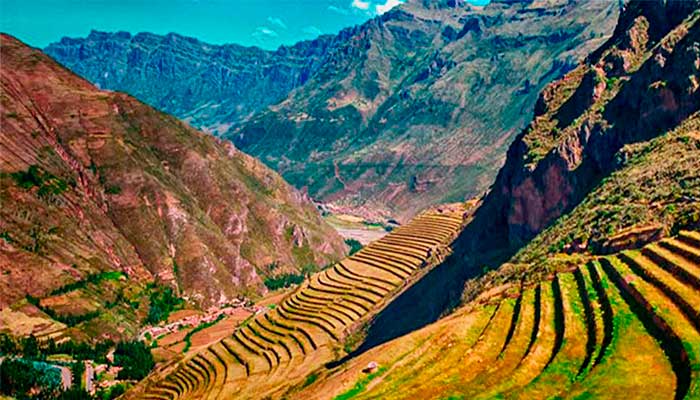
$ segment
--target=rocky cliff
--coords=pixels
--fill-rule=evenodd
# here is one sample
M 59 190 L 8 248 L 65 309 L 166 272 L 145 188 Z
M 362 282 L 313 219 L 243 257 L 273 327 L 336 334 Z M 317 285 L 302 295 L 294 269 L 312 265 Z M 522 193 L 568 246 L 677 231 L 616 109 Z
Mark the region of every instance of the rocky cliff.
M 2 35 L 0 45 L 2 62 L 1 77 L 0 203 L 0 268 L 0 305 L 5 306 L 27 295 L 41 296 L 56 288 L 103 271 L 121 271 L 137 282 L 157 281 L 174 287 L 184 296 L 203 306 L 222 303 L 242 294 L 254 296 L 265 291 L 259 273 L 270 273 L 270 265 L 278 271 L 296 271 L 311 264 L 320 266 L 342 256 L 346 246 L 332 228 L 324 224 L 312 203 L 262 163 L 236 149 L 232 144 L 197 131 L 174 118 L 157 111 L 124 94 L 102 91 L 70 72 L 39 51 L 31 49 L 10 36 Z
M 694 1 L 629 2 L 612 38 L 575 69 L 543 91 L 537 102 L 534 119 L 510 147 L 506 164 L 500 172 L 483 208 L 483 220 L 497 232 L 501 232 L 514 247 L 524 244 L 563 215 L 574 209 L 595 187 L 606 184 L 612 173 L 639 162 L 642 155 L 633 155 L 647 145 L 647 154 L 654 148 L 649 142 L 679 127 L 700 109 L 700 46 L 699 3 Z M 692 175 L 684 182 L 679 181 L 688 165 L 682 168 L 669 164 L 672 160 L 658 159 L 656 164 L 646 165 L 649 182 L 655 181 L 669 188 L 682 183 L 668 204 L 678 202 L 678 212 L 685 209 L 683 197 L 691 199 Z M 645 187 L 648 182 L 638 182 L 642 185 L 635 190 L 618 193 L 620 202 L 636 202 L 648 209 L 663 208 L 660 202 L 664 196 L 653 195 L 653 191 L 662 187 Z M 611 232 L 588 231 L 576 240 L 582 245 L 594 237 L 597 241 L 642 222 L 633 217 L 605 229 Z M 666 180 L 657 179 L 664 165 L 668 167 Z M 669 220 L 665 224 L 667 233 L 674 222 Z M 681 133 L 693 129 L 690 123 Z
M 65 38 L 47 47 L 45 52 L 81 76 L 106 89 L 126 92 L 161 110 L 186 120 L 196 126 L 214 133 L 224 133 L 230 126 L 266 106 L 281 100 L 293 89 L 305 83 L 321 65 L 327 52 L 338 38 L 323 36 L 315 40 L 301 42 L 293 46 L 284 46 L 275 51 L 267 51 L 259 48 L 234 45 L 213 45 L 172 33 L 164 36 L 147 33 L 132 34 L 125 32 L 110 33 L 93 31 L 85 38 Z
M 611 34 L 619 12 L 618 2 L 557 1 L 494 1 L 482 8 L 463 1 L 429 1 L 412 0 L 358 27 L 345 29 L 335 37 L 324 37 L 270 53 L 233 46 L 215 47 L 174 35 L 91 34 L 87 39 L 66 39 L 47 48 L 48 53 L 73 70 L 104 87 L 126 91 L 162 109 L 214 129 L 279 172 L 296 187 L 306 189 L 314 198 L 352 207 L 363 206 L 405 219 L 432 203 L 466 199 L 485 190 L 502 164 L 507 146 L 530 119 L 539 90 L 571 69 Z M 259 109 L 263 109 L 242 122 L 242 118 Z

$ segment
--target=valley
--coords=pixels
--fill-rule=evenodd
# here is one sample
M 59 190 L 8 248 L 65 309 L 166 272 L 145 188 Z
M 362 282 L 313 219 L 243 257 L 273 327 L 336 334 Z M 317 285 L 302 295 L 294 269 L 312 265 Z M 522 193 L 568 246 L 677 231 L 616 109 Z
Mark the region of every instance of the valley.
M 212 45 L 182 35 L 93 31 L 85 39 L 65 38 L 41 51 L 0 33 L 0 398 L 17 399 L 324 399 L 655 399 L 692 400 L 700 398 L 700 0 L 592 2 L 576 0 L 495 0 L 479 6 L 462 0 L 409 0 L 372 15 L 376 3 L 367 1 L 368 19 L 364 24 L 273 51 L 234 45 Z
M 93 32 L 85 38 L 66 38 L 45 48 L 46 53 L 101 88 L 124 91 L 157 108 L 230 140 L 240 149 L 256 157 L 315 200 L 352 210 L 351 214 L 374 220 L 382 218 L 405 222 L 425 208 L 441 203 L 461 202 L 481 195 L 494 180 L 509 145 L 531 118 L 538 94 L 546 85 L 564 75 L 612 34 L 619 12 L 618 1 L 492 1 L 482 8 L 463 1 L 434 1 L 411 0 L 358 26 L 271 52 L 237 46 L 214 46 L 181 36 Z
M 275 307 L 264 310 L 225 338 L 181 362 L 159 368 L 149 380 L 129 394 L 135 398 L 215 398 L 232 396 L 243 397 L 263 396 L 284 390 L 290 381 L 302 379 L 308 373 L 337 358 L 339 353 L 351 351 L 363 324 L 393 298 L 450 254 L 449 245 L 456 236 L 464 221 L 465 210 L 456 209 L 422 213 L 410 223 L 394 231 L 332 267 L 312 276 L 297 289 L 285 296 Z

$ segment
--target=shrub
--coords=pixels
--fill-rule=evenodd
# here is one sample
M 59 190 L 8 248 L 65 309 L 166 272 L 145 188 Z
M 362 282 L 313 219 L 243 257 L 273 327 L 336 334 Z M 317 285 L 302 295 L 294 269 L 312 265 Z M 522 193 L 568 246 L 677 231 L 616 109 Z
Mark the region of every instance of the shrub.
M 117 185 L 110 185 L 112 186 L 108 186 L 105 190 L 105 193 L 108 194 L 113 195 L 120 194 L 122 191 L 121 187 Z
M 305 275 L 301 274 L 296 274 L 286 273 L 277 276 L 264 278 L 264 282 L 265 286 L 270 290 L 275 290 L 288 287 L 294 284 L 299 284 L 304 281 Z
M 117 344 L 114 354 L 115 364 L 123 368 L 118 374 L 118 379 L 127 380 L 140 380 L 146 377 L 154 367 L 155 363 L 149 349 L 144 342 L 137 341 L 131 341 Z
M 39 188 L 37 193 L 39 197 L 46 198 L 52 195 L 58 195 L 67 190 L 68 185 L 65 181 L 42 169 L 36 165 L 32 165 L 25 171 L 19 171 L 10 174 L 18 186 L 26 190 L 29 190 L 35 187 Z
M 183 300 L 176 296 L 172 288 L 168 287 L 153 287 L 150 296 L 150 306 L 148 316 L 146 322 L 150 324 L 156 324 L 167 319 L 171 312 L 176 310 L 183 304 Z
M 95 398 L 99 400 L 112 400 L 118 397 L 126 392 L 126 387 L 124 384 L 120 383 L 105 389 L 100 390 L 96 392 Z
M 358 241 L 354 239 L 346 239 L 345 242 L 350 248 L 350 249 L 349 255 L 352 256 L 353 255 L 362 249 L 363 245 Z

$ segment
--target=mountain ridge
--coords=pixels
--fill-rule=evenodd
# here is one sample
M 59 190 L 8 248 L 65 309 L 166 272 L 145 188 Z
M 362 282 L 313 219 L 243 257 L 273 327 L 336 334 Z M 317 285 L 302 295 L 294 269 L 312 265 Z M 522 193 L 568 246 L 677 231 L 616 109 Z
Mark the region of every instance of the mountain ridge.
M 407 2 L 361 25 L 343 30 L 333 38 L 322 38 L 316 60 L 302 86 L 288 85 L 289 92 L 273 100 L 237 122 L 225 121 L 221 109 L 236 109 L 235 101 L 215 107 L 221 129 L 217 131 L 279 172 L 296 187 L 304 189 L 316 200 L 335 203 L 355 210 L 372 208 L 402 220 L 433 203 L 465 200 L 484 191 L 500 165 L 507 145 L 526 122 L 540 88 L 575 65 L 577 61 L 612 32 L 618 9 L 614 3 L 571 3 L 560 1 L 544 4 L 525 2 L 494 2 L 481 8 L 462 2 Z M 99 41 L 86 40 L 49 46 L 46 52 L 93 81 L 100 82 L 107 63 L 99 61 Z M 179 106 L 170 110 L 182 118 L 188 118 L 190 112 Z M 506 92 L 512 92 L 513 101 L 500 99 Z M 159 97 L 170 91 L 153 87 Z M 75 54 L 83 49 L 88 53 L 83 59 Z M 457 181 L 449 177 L 460 175 L 467 178 Z M 589 26 L 580 21 L 596 21 Z M 529 62 L 520 65 L 524 55 Z M 163 85 L 155 78 L 152 85 Z M 112 82 L 106 87 L 120 87 Z M 435 119 L 449 122 L 435 124 Z M 497 62 L 498 68 L 487 66 Z M 136 81 L 143 79 L 134 73 Z
M 105 270 L 118 270 L 141 280 L 154 280 L 172 286 L 191 301 L 204 307 L 225 303 L 240 295 L 258 296 L 265 291 L 261 276 L 321 267 L 345 253 L 345 244 L 330 226 L 326 225 L 310 201 L 258 161 L 235 148 L 232 144 L 201 133 L 181 122 L 147 106 L 125 94 L 100 91 L 39 52 L 6 35 L 2 35 L 2 104 L 3 122 L 2 159 L 2 254 L 12 272 L 2 275 L 3 305 L 11 304 L 27 295 L 40 296 L 59 286 Z M 36 266 L 43 266 L 42 279 L 30 280 Z M 32 259 L 31 268 L 20 268 L 19 259 Z

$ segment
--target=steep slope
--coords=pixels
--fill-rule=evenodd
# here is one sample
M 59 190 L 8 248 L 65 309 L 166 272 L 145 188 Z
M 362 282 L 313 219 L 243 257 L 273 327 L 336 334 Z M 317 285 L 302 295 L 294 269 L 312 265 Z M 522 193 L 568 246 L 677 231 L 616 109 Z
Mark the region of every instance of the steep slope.
M 698 264 L 678 252 L 670 262 L 657 262 L 638 252 L 628 252 L 591 261 L 535 283 L 509 282 L 483 294 L 450 317 L 371 350 L 340 366 L 327 370 L 320 370 L 286 394 L 285 399 L 494 399 L 594 398 L 599 399 L 697 399 L 700 395 L 700 323 L 697 317 L 700 306 L 697 275 L 690 281 L 687 274 L 698 272 Z M 697 258 L 700 253 L 700 233 L 682 231 L 680 237 L 660 244 L 679 242 L 691 250 Z
M 293 184 L 307 189 L 313 197 L 342 204 L 367 205 L 406 218 L 430 203 L 464 200 L 485 190 L 501 165 L 507 146 L 529 119 L 539 91 L 548 83 L 572 69 L 584 56 L 604 42 L 613 29 L 618 13 L 616 2 L 560 1 L 495 1 L 483 8 L 472 6 L 465 2 L 428 2 L 413 0 L 357 28 L 348 39 L 330 53 L 328 60 L 308 83 L 291 93 L 287 99 L 234 128 L 226 136 L 239 146 L 278 170 Z
M 460 297 L 471 299 L 480 294 L 486 283 L 527 279 L 535 283 L 558 269 L 575 267 L 595 256 L 637 247 L 685 229 L 697 229 L 699 196 L 697 127 L 700 102 L 697 82 L 700 78 L 698 55 L 698 3 L 682 1 L 654 2 L 641 1 L 628 3 L 613 37 L 577 68 L 544 90 L 538 103 L 534 120 L 519 136 L 509 150 L 507 160 L 491 190 L 455 244 L 455 255 L 391 304 L 369 327 L 365 348 L 370 348 L 432 322 L 460 303 Z M 483 282 L 473 280 L 491 269 L 497 269 Z
M 323 36 L 315 40 L 301 42 L 293 46 L 284 46 L 273 52 L 257 48 L 234 45 L 213 45 L 172 33 L 164 36 L 147 33 L 132 35 L 126 32 L 109 33 L 93 31 L 85 38 L 66 38 L 45 48 L 46 53 L 81 76 L 106 89 L 124 91 L 161 110 L 186 120 L 196 126 L 215 133 L 224 133 L 232 123 L 236 123 L 264 107 L 282 100 L 293 89 L 305 83 L 321 65 L 328 51 L 341 37 Z
M 308 265 L 321 266 L 342 256 L 346 246 L 332 228 L 323 223 L 314 206 L 264 165 L 233 147 L 153 109 L 124 94 L 104 92 L 64 69 L 40 51 L 31 49 L 10 36 L 1 35 L 2 124 L 0 146 L 0 261 L 0 305 L 4 308 L 29 295 L 40 297 L 67 284 L 84 280 L 101 272 L 119 271 L 135 283 L 155 281 L 172 286 L 178 293 L 204 307 L 226 302 L 240 295 L 255 296 L 265 291 L 259 274 L 274 271 L 296 271 Z
M 700 234 L 700 84 L 700 2 L 676 1 L 629 1 L 612 38 L 568 76 L 546 88 L 537 106 L 535 121 L 515 141 L 493 189 L 455 244 L 455 256 L 437 268 L 439 295 L 417 284 L 375 319 L 366 340 L 381 344 L 330 370 L 320 370 L 310 384 L 301 383 L 287 394 L 287 398 L 456 398 L 642 398 L 694 399 L 700 397 L 700 318 Z M 413 332 L 398 329 L 423 316 L 424 302 L 437 309 L 450 282 L 482 274 L 484 265 L 501 267 L 467 283 L 464 306 L 449 317 Z M 395 328 L 399 333 L 387 338 L 380 333 Z M 511 261 L 501 265 L 493 261 L 505 258 Z
M 485 202 L 480 219 L 497 235 L 518 247 L 577 206 L 596 186 L 609 183 L 611 173 L 627 166 L 629 182 L 621 182 L 616 188 L 625 190 L 614 194 L 611 188 L 604 193 L 609 197 L 617 193 L 617 199 L 603 200 L 618 204 L 621 210 L 611 210 L 620 223 L 604 228 L 605 232 L 588 230 L 582 237 L 571 237 L 585 250 L 593 250 L 605 237 L 644 222 L 658 224 L 662 220 L 665 234 L 696 200 L 694 160 L 668 156 L 679 153 L 683 143 L 689 142 L 688 151 L 692 151 L 693 136 L 684 136 L 675 144 L 661 138 L 658 142 L 647 142 L 677 128 L 700 108 L 700 96 L 698 3 L 691 1 L 670 1 L 666 2 L 633 2 L 628 5 L 613 37 L 584 63 L 545 90 L 538 101 L 533 122 L 522 133 L 510 148 L 507 161 Z M 621 208 L 647 208 L 646 216 L 629 217 Z M 671 218 L 661 218 L 664 207 L 678 202 L 678 209 Z M 680 130 L 681 136 L 693 131 L 693 123 L 688 121 L 689 127 Z M 647 173 L 633 171 L 636 164 Z M 640 184 L 634 190 L 627 184 Z M 569 214 L 576 218 L 582 214 Z M 599 222 L 607 218 L 600 215 Z

